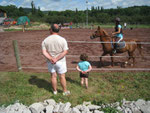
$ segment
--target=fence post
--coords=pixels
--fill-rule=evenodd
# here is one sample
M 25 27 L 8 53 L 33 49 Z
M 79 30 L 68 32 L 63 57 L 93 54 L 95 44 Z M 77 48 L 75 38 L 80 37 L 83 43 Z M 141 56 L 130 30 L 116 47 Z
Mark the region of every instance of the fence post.
M 20 59 L 18 45 L 17 40 L 13 40 L 14 51 L 16 59 L 17 67 L 18 67 L 18 71 L 22 71 Z

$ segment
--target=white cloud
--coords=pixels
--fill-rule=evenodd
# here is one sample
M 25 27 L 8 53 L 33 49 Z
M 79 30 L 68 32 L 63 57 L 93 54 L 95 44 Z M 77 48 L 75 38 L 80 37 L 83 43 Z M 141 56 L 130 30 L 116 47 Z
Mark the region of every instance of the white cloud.
M 40 7 L 40 8 L 42 11 L 46 11 L 48 10 L 44 7 Z
M 123 7 L 136 6 L 134 5 L 138 6 L 145 5 L 150 5 L 150 1 L 146 0 L 125 0 L 127 1 L 122 1 L 122 7 Z
M 47 2 L 47 4 L 43 3 L 41 5 L 41 10 L 54 10 L 58 11 L 65 10 L 75 10 L 77 8 L 81 10 L 83 8 L 84 8 L 85 5 L 81 4 L 81 1 L 75 0 L 77 1 L 73 0 L 58 0 L 56 1 L 52 0 L 48 2 L 48 1 L 44 0 L 42 0 Z
M 36 8 L 40 7 L 42 11 L 49 10 L 54 10 L 58 11 L 70 9 L 68 10 L 75 10 L 77 8 L 79 10 L 85 10 L 87 6 L 86 1 L 87 0 L 33 0 Z M 90 10 L 91 6 L 97 7 L 98 6 L 106 8 L 104 9 L 109 8 L 116 8 L 118 6 L 125 7 L 137 5 L 149 5 L 150 7 L 150 0 L 88 0 L 88 7 Z M 6 6 L 7 5 L 13 4 L 17 6 L 18 7 L 27 7 L 31 8 L 31 4 L 32 0 L 0 0 L 0 5 Z M 8 2 L 9 1 L 11 2 Z
M 115 4 L 118 4 L 123 1 L 121 0 L 111 0 L 111 2 Z
M 27 6 L 29 6 L 31 4 L 32 0 L 23 0 L 21 4 Z
M 2 1 L 1 3 L 0 1 L 0 5 L 4 6 L 8 4 L 7 3 L 6 1 Z
M 0 2 L 0 5 L 4 6 L 11 5 L 16 5 L 15 2 L 12 1 L 8 2 L 7 0 L 3 0 L 5 1 Z

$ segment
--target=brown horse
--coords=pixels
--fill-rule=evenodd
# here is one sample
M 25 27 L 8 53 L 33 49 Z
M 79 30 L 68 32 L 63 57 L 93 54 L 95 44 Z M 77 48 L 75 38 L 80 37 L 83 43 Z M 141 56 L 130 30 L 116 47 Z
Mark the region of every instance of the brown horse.
M 89 37 L 92 39 L 99 37 L 100 37 L 100 41 L 102 42 L 103 52 L 100 58 L 100 62 L 103 66 L 102 59 L 102 57 L 108 54 L 110 55 L 111 59 L 111 63 L 112 67 L 114 64 L 114 60 L 113 58 L 114 54 L 113 51 L 112 53 L 113 49 L 111 41 L 112 43 L 112 37 L 108 35 L 109 34 L 98 26 L 97 30 Z M 124 63 L 127 64 L 132 57 L 133 60 L 133 67 L 135 64 L 135 59 L 134 52 L 136 49 L 137 47 L 138 49 L 140 54 L 143 58 L 142 51 L 142 47 L 139 41 L 133 40 L 124 40 L 126 43 L 124 48 L 118 49 L 117 48 L 117 53 L 121 53 L 128 52 L 129 57 L 127 61 Z

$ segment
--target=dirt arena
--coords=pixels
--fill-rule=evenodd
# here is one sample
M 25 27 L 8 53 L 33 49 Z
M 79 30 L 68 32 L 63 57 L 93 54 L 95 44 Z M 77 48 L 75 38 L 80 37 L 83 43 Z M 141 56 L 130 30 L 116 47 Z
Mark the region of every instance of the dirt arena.
M 95 41 L 99 42 L 99 38 L 91 40 L 90 36 L 95 30 L 96 29 L 90 30 L 92 29 L 65 29 L 60 31 L 60 35 L 64 37 L 65 37 L 68 42 L 69 47 L 69 51 L 67 57 L 67 63 L 68 71 L 76 70 L 75 69 L 75 68 L 77 64 L 80 60 L 79 61 L 79 56 L 81 53 L 85 53 L 89 56 L 89 60 L 92 65 L 93 69 L 99 71 L 122 71 L 126 69 L 129 71 L 150 71 L 150 29 L 143 29 L 137 28 L 132 30 L 128 29 L 124 29 L 124 38 L 129 39 L 137 39 L 144 43 L 143 46 L 143 54 L 146 58 L 142 59 L 137 50 L 135 51 L 136 61 L 136 65 L 137 66 L 133 67 L 129 65 L 125 68 L 120 66 L 127 58 L 127 53 L 120 54 L 116 54 L 116 56 L 121 56 L 119 57 L 114 58 L 115 62 L 115 66 L 113 67 L 110 66 L 110 59 L 109 57 L 105 57 L 103 58 L 104 64 L 104 66 L 100 67 L 101 68 L 97 67 L 99 63 L 99 56 L 103 53 L 101 44 L 89 43 L 80 43 L 70 42 L 73 41 L 82 41 L 95 42 Z M 18 41 L 19 51 L 19 55 L 21 60 L 21 64 L 23 71 L 30 72 L 47 72 L 47 69 L 46 60 L 42 54 L 41 51 L 41 42 L 49 35 L 49 31 L 45 30 L 41 30 L 37 31 L 28 31 L 24 32 L 24 33 L 20 31 L 14 32 L 1 32 L 0 35 L 0 71 L 17 71 L 16 61 L 14 53 L 13 43 L 13 39 Z M 112 29 L 105 29 L 109 34 L 114 30 Z

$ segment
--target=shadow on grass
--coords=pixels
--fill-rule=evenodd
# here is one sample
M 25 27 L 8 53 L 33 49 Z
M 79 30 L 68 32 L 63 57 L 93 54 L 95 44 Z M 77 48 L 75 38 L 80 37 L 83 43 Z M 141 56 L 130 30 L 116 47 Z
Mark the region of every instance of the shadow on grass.
M 111 66 L 111 61 L 103 61 L 103 65 L 99 62 L 101 61 L 88 61 L 90 62 L 92 66 L 96 66 L 98 68 L 106 67 Z M 118 66 L 123 67 L 121 66 L 125 63 L 123 62 L 114 62 L 114 66 Z
M 80 82 L 79 82 L 76 80 L 71 79 L 70 77 L 66 77 L 66 81 L 70 82 L 72 85 L 72 83 L 77 85 L 81 86 Z
M 49 92 L 53 92 L 52 90 L 52 86 L 51 83 L 50 83 L 47 81 L 43 79 L 37 78 L 37 76 L 36 75 L 32 75 L 30 79 L 29 78 L 29 83 L 33 85 L 37 85 L 38 88 L 43 88 L 49 91 Z

